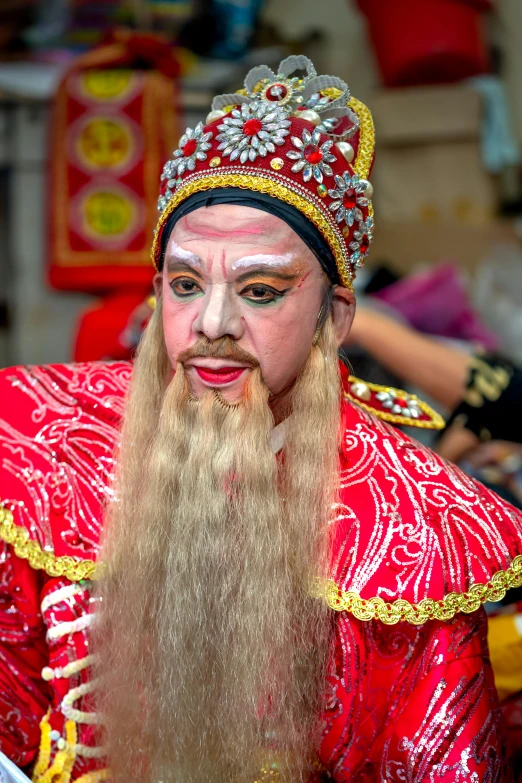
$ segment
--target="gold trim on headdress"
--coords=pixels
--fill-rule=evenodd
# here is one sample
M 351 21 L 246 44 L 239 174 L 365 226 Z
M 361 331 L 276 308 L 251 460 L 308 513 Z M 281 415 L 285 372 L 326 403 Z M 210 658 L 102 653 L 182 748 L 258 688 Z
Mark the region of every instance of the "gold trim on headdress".
M 375 146 L 375 128 L 372 115 L 367 106 L 356 98 L 352 97 L 347 105 L 353 109 L 360 121 L 360 135 L 359 144 L 356 157 L 352 167 L 361 179 L 368 179 L 370 174 L 373 161 Z
M 268 194 L 295 207 L 315 225 L 331 248 L 342 284 L 352 290 L 357 268 L 363 266 L 373 235 L 372 187 L 368 180 L 374 156 L 375 132 L 371 113 L 363 103 L 350 95 L 348 85 L 338 77 L 318 75 L 311 61 L 302 55 L 292 55 L 281 62 L 276 73 L 266 66 L 256 66 L 246 75 L 244 89 L 215 97 L 205 124 L 199 123 L 195 129 L 188 128 L 162 172 L 162 188 L 158 204 L 161 211 L 152 248 L 152 261 L 159 268 L 160 236 L 169 214 L 192 194 L 218 187 L 236 187 Z
M 178 205 L 195 193 L 218 187 L 237 187 L 270 195 L 295 207 L 317 227 L 328 243 L 332 250 L 343 285 L 353 291 L 351 270 L 347 267 L 345 254 L 341 240 L 323 211 L 304 195 L 297 191 L 297 187 L 289 180 L 284 183 L 263 172 L 251 173 L 231 172 L 228 166 L 210 173 L 206 172 L 200 176 L 194 175 L 179 187 L 172 197 L 161 215 L 157 232 L 153 241 L 151 254 L 154 265 L 157 269 L 156 261 L 159 245 L 159 230 Z

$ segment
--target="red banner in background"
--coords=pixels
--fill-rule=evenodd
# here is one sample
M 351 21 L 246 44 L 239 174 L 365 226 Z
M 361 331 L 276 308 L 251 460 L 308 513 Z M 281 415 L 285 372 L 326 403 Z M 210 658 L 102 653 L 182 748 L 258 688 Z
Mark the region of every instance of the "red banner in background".
M 157 200 L 160 174 L 164 162 L 175 147 L 178 134 L 177 121 L 177 94 L 174 76 L 179 70 L 170 46 L 157 37 L 118 33 L 112 42 L 78 59 L 62 81 L 55 102 L 51 131 L 52 135 L 50 170 L 50 283 L 57 289 L 95 291 L 150 284 L 152 273 L 149 255 L 153 231 L 157 221 Z M 130 68 L 135 63 L 156 66 L 148 70 Z

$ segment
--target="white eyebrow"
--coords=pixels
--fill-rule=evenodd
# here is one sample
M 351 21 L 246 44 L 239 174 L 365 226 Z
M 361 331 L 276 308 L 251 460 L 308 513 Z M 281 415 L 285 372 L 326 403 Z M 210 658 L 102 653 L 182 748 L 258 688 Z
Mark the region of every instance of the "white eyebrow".
M 201 267 L 202 265 L 201 259 L 195 254 L 185 249 L 173 242 L 171 245 L 170 250 L 169 256 L 173 256 L 176 260 L 190 263 L 197 266 Z
M 293 260 L 294 256 L 291 252 L 283 255 L 259 254 L 245 257 L 237 260 L 231 265 L 231 271 L 235 271 L 239 269 L 245 269 L 254 266 L 263 265 L 271 267 L 285 267 Z

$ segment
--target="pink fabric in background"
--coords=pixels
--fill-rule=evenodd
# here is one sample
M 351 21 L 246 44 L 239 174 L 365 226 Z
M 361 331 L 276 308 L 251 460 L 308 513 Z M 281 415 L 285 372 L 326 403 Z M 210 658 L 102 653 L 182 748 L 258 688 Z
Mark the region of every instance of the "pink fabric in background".
M 467 292 L 459 271 L 450 263 L 441 263 L 423 272 L 406 277 L 372 295 L 397 311 L 415 328 L 424 333 L 477 343 L 488 349 L 495 349 L 498 344 L 496 337 L 481 321 L 469 302 Z

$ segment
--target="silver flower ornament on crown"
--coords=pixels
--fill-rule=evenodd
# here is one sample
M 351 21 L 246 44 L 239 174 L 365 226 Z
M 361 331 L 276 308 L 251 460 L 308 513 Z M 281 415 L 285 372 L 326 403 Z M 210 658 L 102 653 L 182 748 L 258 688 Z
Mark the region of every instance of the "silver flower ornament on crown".
M 261 189 L 260 178 L 274 179 L 281 193 L 286 187 L 287 196 L 277 196 L 293 203 L 294 197 L 288 197 L 288 189 L 310 200 L 310 206 L 302 204 L 299 208 L 309 216 L 313 213 L 336 247 L 336 261 L 344 285 L 350 286 L 357 268 L 364 264 L 373 235 L 372 187 L 366 179 L 373 159 L 373 123 L 366 107 L 351 97 L 348 85 L 338 77 L 318 75 L 311 61 L 303 55 L 292 55 L 281 62 L 276 73 L 264 65 L 253 68 L 246 76 L 243 90 L 214 97 L 205 127 L 201 122 L 194 130 L 187 129 L 172 159 L 165 165 L 162 176 L 163 185 L 158 207 L 162 213 L 171 210 L 191 190 L 219 186 L 217 182 L 226 180 L 229 185 L 236 176 L 242 187 Z M 333 229 L 325 227 L 325 211 L 330 216 L 326 221 Z M 216 181 L 208 178 L 211 171 Z M 357 158 L 352 168 L 356 150 Z

